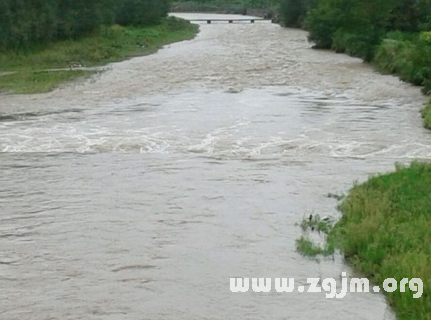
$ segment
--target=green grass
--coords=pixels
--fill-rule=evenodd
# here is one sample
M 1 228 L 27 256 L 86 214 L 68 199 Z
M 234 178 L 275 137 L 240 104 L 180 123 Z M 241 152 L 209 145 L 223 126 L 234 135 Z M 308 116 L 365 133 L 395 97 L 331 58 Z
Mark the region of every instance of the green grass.
M 332 255 L 335 249 L 333 239 L 328 236 L 332 228 L 333 222 L 332 224 L 333 219 L 321 219 L 319 215 L 310 215 L 310 217 L 304 218 L 300 224 L 302 231 L 306 234 L 317 232 L 320 236 L 324 235 L 325 239 L 322 244 L 317 244 L 304 235 L 299 238 L 296 242 L 298 252 L 305 256 L 310 256 L 321 255 L 325 256 Z
M 427 107 L 426 106 L 422 112 L 422 115 L 424 119 L 424 124 L 426 128 L 431 129 L 431 99 Z
M 302 230 L 305 231 L 309 230 L 314 231 L 321 232 L 327 234 L 328 234 L 332 227 L 332 223 L 333 219 L 331 218 L 327 218 L 323 219 L 317 214 L 315 215 L 311 215 L 310 217 L 306 218 L 303 219 L 300 225 Z
M 373 281 L 381 286 L 385 278 L 395 278 L 398 282 L 403 278 L 421 278 L 424 284 L 424 292 L 422 297 L 418 299 L 412 298 L 413 293 L 407 288 L 406 292 L 402 293 L 398 290 L 392 293 L 387 293 L 388 300 L 395 310 L 400 320 L 431 320 L 431 314 L 431 164 L 414 163 L 410 166 L 405 168 L 397 168 L 396 172 L 371 178 L 368 182 L 354 187 L 348 196 L 340 206 L 344 216 L 331 231 L 329 236 L 344 253 L 347 260 L 357 269 L 366 275 Z
M 388 39 L 385 39 L 377 48 L 375 56 L 372 64 L 380 71 L 384 73 L 389 73 L 398 75 L 404 81 L 409 82 L 415 85 L 423 86 L 422 90 L 424 94 L 431 94 L 431 32 L 425 32 L 414 34 L 409 34 L 398 32 L 392 32 L 387 35 Z M 423 111 L 424 123 L 425 127 L 431 130 L 431 107 L 429 106 Z
M 91 75 L 94 72 L 86 71 L 82 71 L 69 71 L 47 72 L 20 72 L 10 75 L 0 77 L 0 91 L 13 92 L 17 94 L 28 94 L 49 92 L 56 88 L 60 85 L 82 77 Z
M 75 79 L 80 76 L 89 74 L 89 72 L 68 71 L 39 74 L 43 70 L 63 68 L 67 69 L 73 64 L 79 64 L 86 67 L 102 66 L 109 63 L 121 61 L 132 57 L 150 54 L 155 52 L 165 45 L 176 42 L 191 39 L 196 35 L 199 27 L 186 21 L 174 18 L 166 18 L 160 25 L 143 27 L 123 27 L 116 25 L 101 29 L 93 35 L 83 38 L 58 42 L 39 48 L 34 48 L 30 51 L 14 51 L 0 52 L 0 72 L 14 71 L 18 74 L 6 76 L 0 76 L 0 91 L 8 91 L 16 93 L 33 93 L 44 92 L 51 90 L 60 84 Z
M 373 63 L 378 70 L 385 73 L 390 73 L 398 75 L 403 81 L 413 83 L 414 85 L 425 86 L 424 93 L 428 90 L 427 85 L 427 81 L 429 81 L 431 76 L 431 44 L 419 40 L 419 33 L 416 40 L 407 40 L 385 39 L 377 48 Z
M 333 254 L 334 252 L 334 248 L 333 243 L 329 242 L 327 242 L 322 246 L 317 244 L 304 236 L 301 236 L 300 238 L 296 240 L 297 249 L 299 253 L 300 253 L 304 256 L 312 257 L 318 255 L 328 256 Z

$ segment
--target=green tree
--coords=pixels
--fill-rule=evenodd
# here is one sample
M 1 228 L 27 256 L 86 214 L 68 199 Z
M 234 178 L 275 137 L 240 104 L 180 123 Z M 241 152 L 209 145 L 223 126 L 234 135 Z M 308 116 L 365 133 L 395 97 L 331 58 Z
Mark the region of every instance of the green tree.
M 159 22 L 161 18 L 166 16 L 168 12 L 169 8 L 169 2 L 166 0 L 124 0 L 119 4 L 118 9 L 117 17 L 116 19 L 117 23 L 124 25 L 144 25 L 155 24 Z

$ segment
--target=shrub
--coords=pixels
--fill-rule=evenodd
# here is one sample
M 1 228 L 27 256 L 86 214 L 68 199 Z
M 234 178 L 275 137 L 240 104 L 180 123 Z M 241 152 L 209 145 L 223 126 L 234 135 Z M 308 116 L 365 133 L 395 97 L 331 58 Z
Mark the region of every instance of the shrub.
M 119 2 L 117 11 L 116 23 L 123 25 L 134 25 L 134 26 L 155 24 L 159 23 L 161 18 L 166 16 L 169 9 L 169 5 L 167 0 L 124 0 Z
M 403 41 L 388 39 L 386 39 L 378 46 L 375 57 L 374 62 L 378 69 L 385 72 L 399 74 L 406 74 L 405 70 L 412 69 L 412 53 L 414 49 L 413 43 L 409 41 Z
M 431 99 L 427 107 L 422 111 L 422 115 L 424 119 L 424 124 L 426 128 L 431 129 Z
M 431 31 L 431 0 L 419 0 L 417 3 L 418 21 L 418 25 L 421 31 Z
M 380 37 L 371 30 L 366 30 L 361 34 L 350 33 L 342 29 L 339 29 L 334 33 L 333 38 L 332 48 L 337 52 L 344 52 L 350 55 L 362 58 L 368 62 L 372 60 L 377 44 L 380 40 Z
M 382 71 L 392 73 L 399 75 L 402 80 L 418 85 L 425 85 L 425 91 L 430 90 L 431 72 L 431 45 L 426 42 L 428 41 L 418 40 L 414 42 L 408 40 L 402 41 L 387 39 L 378 47 L 375 57 L 374 64 Z

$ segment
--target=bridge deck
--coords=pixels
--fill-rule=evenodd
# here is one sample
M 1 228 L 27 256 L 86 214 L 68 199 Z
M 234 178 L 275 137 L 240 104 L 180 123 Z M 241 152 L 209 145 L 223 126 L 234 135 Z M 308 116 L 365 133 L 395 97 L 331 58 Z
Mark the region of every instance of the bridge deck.
M 239 18 L 231 19 L 227 18 L 223 19 L 218 18 L 214 19 L 191 19 L 188 21 L 195 22 L 205 22 L 209 23 L 214 22 L 227 22 L 231 23 L 236 22 L 241 22 L 245 21 L 252 22 L 252 23 L 256 21 L 271 21 L 271 19 L 259 18 Z

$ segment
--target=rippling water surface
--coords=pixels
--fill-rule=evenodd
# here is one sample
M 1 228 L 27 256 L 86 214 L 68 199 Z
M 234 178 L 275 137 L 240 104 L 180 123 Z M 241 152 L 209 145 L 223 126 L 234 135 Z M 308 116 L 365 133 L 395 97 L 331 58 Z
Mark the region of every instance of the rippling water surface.
M 295 223 L 313 212 L 322 215 L 337 215 L 335 200 L 327 198 L 328 193 L 346 192 L 355 180 L 363 180 L 370 174 L 391 170 L 395 162 L 407 162 L 413 159 L 431 159 L 430 135 L 421 125 L 419 111 L 424 101 L 418 89 L 402 83 L 395 77 L 379 75 L 359 60 L 325 51 L 311 50 L 304 31 L 284 29 L 266 22 L 203 25 L 197 39 L 168 46 L 157 54 L 112 65 L 108 71 L 90 80 L 65 87 L 49 94 L 25 96 L 3 95 L 0 99 L 0 319 L 232 319 L 394 319 L 381 294 L 350 294 L 343 300 L 326 300 L 324 294 L 234 294 L 229 291 L 229 277 L 294 277 L 303 285 L 308 277 L 340 277 L 341 272 L 351 270 L 340 260 L 312 260 L 301 257 L 295 250 L 295 240 L 302 233 Z M 185 18 L 209 16 L 186 14 Z

